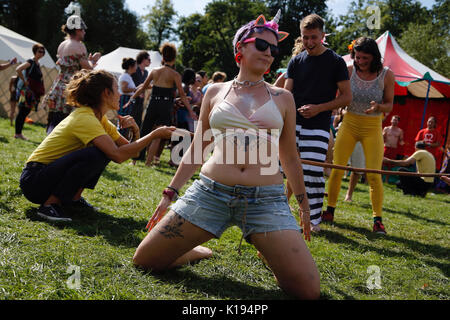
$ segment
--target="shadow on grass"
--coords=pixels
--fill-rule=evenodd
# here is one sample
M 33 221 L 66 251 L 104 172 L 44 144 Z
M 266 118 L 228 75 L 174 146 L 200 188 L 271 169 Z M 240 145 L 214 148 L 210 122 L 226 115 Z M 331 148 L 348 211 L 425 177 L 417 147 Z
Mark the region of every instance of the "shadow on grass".
M 6 203 L 0 202 L 0 213 L 7 213 L 11 211 L 12 209 L 5 204 Z
M 382 256 L 395 257 L 408 257 L 415 260 L 420 260 L 425 262 L 429 265 L 439 268 L 447 277 L 450 275 L 450 265 L 446 263 L 441 263 L 425 258 L 428 256 L 432 256 L 438 259 L 448 259 L 449 253 L 449 249 L 436 245 L 423 244 L 417 241 L 411 240 L 390 235 L 382 235 L 371 232 L 370 230 L 343 223 L 334 223 L 334 226 L 339 228 L 357 232 L 365 236 L 368 240 L 373 241 L 377 239 L 384 239 L 393 241 L 404 245 L 424 256 L 422 258 L 410 253 L 393 251 L 388 248 L 379 248 L 364 244 L 349 238 L 337 232 L 329 230 L 322 229 L 318 235 L 319 236 L 324 237 L 331 242 L 346 244 L 359 251 L 363 250 L 376 252 Z
M 166 175 L 173 176 L 175 174 L 175 170 L 171 167 L 169 166 L 165 167 L 160 165 L 161 166 L 154 166 L 150 168 L 156 171 Z
M 355 300 L 356 298 L 341 290 L 335 286 L 332 285 L 328 283 L 326 285 L 329 290 L 334 292 L 342 296 L 344 300 Z M 321 293 L 320 300 L 335 300 L 336 298 L 336 297 L 326 293 Z
M 193 272 L 187 267 L 182 267 L 177 269 L 156 273 L 151 273 L 147 271 L 142 271 L 143 273 L 148 274 L 160 280 L 174 285 L 178 285 L 181 283 L 192 292 L 200 292 L 223 299 L 268 299 L 281 300 L 292 299 L 279 289 L 280 290 L 270 290 L 237 281 L 221 274 L 216 274 L 209 277 L 201 276 Z
M 394 214 L 400 214 L 411 219 L 416 220 L 421 220 L 428 223 L 438 224 L 439 225 L 446 226 L 450 225 L 450 224 L 442 221 L 436 220 L 431 219 L 420 216 L 410 212 L 408 209 L 408 211 L 404 211 L 383 207 L 383 211 L 388 212 Z M 367 209 L 372 209 L 371 205 L 364 203 L 363 204 L 359 204 L 360 207 Z
M 9 143 L 9 141 L 6 137 L 0 136 L 0 143 Z
M 114 181 L 120 181 L 127 180 L 129 179 L 115 172 L 109 171 L 107 167 L 102 173 L 102 176 L 109 180 Z
M 39 144 L 43 141 L 34 141 L 30 139 L 23 142 L 26 143 L 31 144 L 36 146 L 41 145 Z
M 119 246 L 124 246 L 132 248 L 138 246 L 142 239 L 135 234 L 135 231 L 143 230 L 147 222 L 148 221 L 137 221 L 131 218 L 118 218 L 102 212 L 91 210 L 82 210 L 74 208 L 68 208 L 64 210 L 72 217 L 73 221 L 68 223 L 66 222 L 51 222 L 40 218 L 37 214 L 37 208 L 28 208 L 25 212 L 26 217 L 33 221 L 44 221 L 60 229 L 65 229 L 69 228 L 75 230 L 79 235 L 88 237 L 101 236 L 112 245 Z

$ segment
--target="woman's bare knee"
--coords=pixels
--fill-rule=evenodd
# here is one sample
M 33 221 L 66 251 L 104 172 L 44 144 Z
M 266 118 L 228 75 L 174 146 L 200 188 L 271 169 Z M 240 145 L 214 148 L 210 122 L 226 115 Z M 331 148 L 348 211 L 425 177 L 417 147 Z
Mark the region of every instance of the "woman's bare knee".
M 137 251 L 133 257 L 133 264 L 137 267 L 147 270 L 158 271 L 162 271 L 168 269 L 170 263 L 164 263 L 166 264 L 161 263 L 162 259 L 153 258 L 145 257 Z
M 147 235 L 138 247 L 133 258 L 133 262 L 135 265 L 145 269 L 150 269 L 154 271 L 160 271 L 183 265 L 189 263 L 205 258 L 209 258 L 212 254 L 211 250 L 199 245 L 214 237 L 214 235 L 192 224 L 173 211 L 169 211 L 161 221 Z
M 305 281 L 305 279 L 288 279 L 285 281 L 279 281 L 279 285 L 281 289 L 282 289 L 288 294 L 292 295 L 298 299 L 305 300 L 314 300 L 319 299 L 320 295 L 320 282 L 319 277 L 313 274 L 309 274 L 308 281 Z

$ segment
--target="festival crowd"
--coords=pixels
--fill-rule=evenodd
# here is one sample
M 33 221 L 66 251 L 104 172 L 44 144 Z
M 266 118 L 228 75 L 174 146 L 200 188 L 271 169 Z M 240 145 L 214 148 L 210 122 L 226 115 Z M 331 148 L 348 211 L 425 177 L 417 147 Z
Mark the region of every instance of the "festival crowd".
M 351 201 L 354 188 L 361 179 L 368 183 L 372 208 L 373 233 L 387 234 L 383 221 L 383 175 L 372 170 L 401 170 L 423 174 L 436 173 L 436 167 L 448 174 L 448 153 L 444 163 L 436 163 L 436 153 L 444 144 L 433 115 L 428 119 L 427 128 L 418 131 L 413 155 L 404 156 L 402 149 L 405 142 L 399 115 L 392 116 L 390 126 L 382 127 L 383 120 L 393 109 L 395 76 L 391 69 L 384 67 L 376 41 L 365 36 L 356 39 L 348 46 L 354 64 L 347 66 L 342 57 L 324 45 L 324 20 L 315 13 L 304 17 L 300 24 L 301 35 L 297 40 L 286 72 L 280 75 L 273 85 L 263 80 L 279 50 L 278 43 L 289 35 L 278 29 L 279 13 L 270 22 L 262 15 L 237 29 L 232 45 L 239 74 L 228 82 L 226 73 L 218 71 L 209 76 L 206 71 L 186 68 L 181 75 L 175 68 L 177 49 L 172 43 L 161 45 L 162 64 L 148 71 L 151 61 L 149 51 L 142 51 L 135 57 L 125 57 L 122 62 L 123 73 L 118 79 L 107 71 L 94 69 L 102 54 L 89 54 L 83 42 L 87 27 L 81 17 L 72 15 L 62 29 L 67 38 L 58 46 L 57 61 L 61 71 L 46 94 L 39 62 L 46 52 L 43 45 L 37 43 L 30 49 L 33 57 L 18 66 L 10 82 L 11 126 L 15 122 L 15 138 L 27 140 L 22 131 L 29 113 L 40 106 L 48 110 L 46 137 L 27 159 L 20 180 L 20 188 L 28 201 L 40 205 L 36 213 L 46 220 L 71 222 L 68 206 L 94 209 L 82 195 L 85 188 L 94 189 L 109 162 L 144 161 L 147 166 L 158 166 L 165 148 L 171 152 L 169 164 L 177 169 L 171 182 L 162 192 L 161 200 L 147 224 L 148 233 L 137 249 L 133 259 L 135 265 L 145 269 L 163 270 L 209 257 L 214 253 L 202 244 L 221 235 L 230 225 L 238 225 L 242 231 L 242 239 L 254 245 L 260 257 L 273 272 L 280 287 L 297 298 L 318 299 L 320 292 L 319 272 L 304 240 L 309 241 L 312 233 L 321 231 L 320 223 L 333 223 L 337 215 L 338 196 L 345 170 L 319 165 L 324 164 L 370 169 L 367 173 L 352 172 L 345 201 Z M 400 175 L 396 184 L 404 193 L 424 197 L 440 180 L 429 176 Z M 200 168 L 200 175 L 181 197 L 179 191 Z M 297 213 L 287 202 L 293 194 L 298 204 Z M 112 122 L 106 115 L 110 110 L 117 116 Z M 15 58 L 8 64 L 0 65 L 3 70 L 16 63 Z M 204 132 L 212 132 L 210 141 L 205 141 Z M 329 178 L 326 191 L 324 172 Z M 301 163 L 308 159 L 316 164 Z M 179 148 L 185 141 L 187 148 Z M 265 156 L 260 150 L 269 150 Z

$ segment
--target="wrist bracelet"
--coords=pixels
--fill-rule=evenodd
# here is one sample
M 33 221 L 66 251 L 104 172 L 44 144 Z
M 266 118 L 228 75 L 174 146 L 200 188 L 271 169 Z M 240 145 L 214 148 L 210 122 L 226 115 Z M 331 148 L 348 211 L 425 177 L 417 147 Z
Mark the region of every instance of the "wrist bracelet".
M 167 186 L 167 188 L 173 190 L 179 197 L 179 193 L 178 190 L 173 187 L 169 186 Z
M 168 188 L 164 189 L 162 194 L 167 196 L 171 202 L 177 200 L 178 198 L 178 193 L 173 190 L 173 188 Z

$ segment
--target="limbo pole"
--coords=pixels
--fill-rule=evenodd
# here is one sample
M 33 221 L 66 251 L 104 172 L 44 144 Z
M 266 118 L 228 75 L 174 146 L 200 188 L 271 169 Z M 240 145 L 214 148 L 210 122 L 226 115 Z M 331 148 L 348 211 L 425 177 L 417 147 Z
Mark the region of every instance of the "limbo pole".
M 450 176 L 450 174 L 442 173 L 418 173 L 414 172 L 396 171 L 390 171 L 373 169 L 357 168 L 346 166 L 337 165 L 326 163 L 319 162 L 308 160 L 303 160 L 302 158 L 301 163 L 305 164 L 327 168 L 337 169 L 351 171 L 359 173 L 373 173 L 385 175 L 412 176 L 427 177 L 431 177 Z

